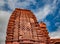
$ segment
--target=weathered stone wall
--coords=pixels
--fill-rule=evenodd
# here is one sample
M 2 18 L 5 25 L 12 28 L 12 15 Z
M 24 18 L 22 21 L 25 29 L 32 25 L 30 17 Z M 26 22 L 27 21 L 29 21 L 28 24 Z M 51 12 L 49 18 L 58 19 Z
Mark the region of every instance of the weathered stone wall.
M 5 33 L 7 33 L 6 40 L 6 44 L 24 44 L 22 43 L 27 44 L 59 44 L 60 43 L 60 39 L 50 39 L 49 35 L 47 34 L 49 34 L 46 27 L 46 24 L 42 22 L 38 23 L 36 18 L 34 14 L 29 10 L 23 9 L 19 9 L 17 7 L 10 17 L 7 28 L 7 32 Z
M 38 44 L 39 42 L 39 44 L 44 42 L 44 43 L 46 42 L 42 40 L 41 35 L 43 38 L 43 34 L 41 30 L 40 29 L 39 23 L 37 21 L 35 16 L 30 10 L 20 9 L 16 8 L 18 9 L 15 9 L 15 10 L 12 14 L 9 20 L 8 27 L 7 26 L 7 31 L 6 44 L 11 44 L 11 43 L 15 44 L 26 43 L 31 43 Z

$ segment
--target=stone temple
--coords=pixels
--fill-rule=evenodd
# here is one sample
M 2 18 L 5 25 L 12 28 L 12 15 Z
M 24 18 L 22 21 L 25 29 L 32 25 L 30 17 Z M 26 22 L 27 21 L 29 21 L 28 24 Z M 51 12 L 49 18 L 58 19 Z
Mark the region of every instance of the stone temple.
M 47 34 L 49 34 L 46 27 L 46 24 L 42 22 L 38 23 L 36 18 L 34 14 L 29 10 L 16 8 L 15 10 L 10 17 L 8 24 L 7 30 L 6 34 L 7 32 L 6 38 L 6 40 L 5 44 L 60 44 L 60 39 L 50 39 L 49 35 Z

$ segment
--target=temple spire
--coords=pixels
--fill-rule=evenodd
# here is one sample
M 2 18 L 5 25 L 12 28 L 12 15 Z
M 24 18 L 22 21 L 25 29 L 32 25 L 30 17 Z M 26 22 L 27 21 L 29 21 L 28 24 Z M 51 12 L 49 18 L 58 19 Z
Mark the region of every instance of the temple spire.
M 7 44 L 46 44 L 48 42 L 44 40 L 43 37 L 44 36 L 43 33 L 42 29 L 40 27 L 39 23 L 38 23 L 36 18 L 34 14 L 29 10 L 16 8 L 15 10 L 10 17 L 8 24 L 7 30 L 6 43 Z M 42 24 L 44 24 L 43 22 Z

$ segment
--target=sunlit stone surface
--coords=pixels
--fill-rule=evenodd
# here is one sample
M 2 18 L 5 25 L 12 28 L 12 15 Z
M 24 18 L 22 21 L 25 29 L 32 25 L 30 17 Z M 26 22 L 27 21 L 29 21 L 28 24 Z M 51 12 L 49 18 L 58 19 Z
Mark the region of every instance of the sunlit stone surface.
M 8 24 L 7 30 L 6 43 L 7 44 L 49 44 L 53 42 L 50 41 L 50 37 L 48 36 L 47 27 L 46 29 L 46 24 L 42 22 L 38 23 L 36 18 L 34 14 L 29 10 L 16 8 L 15 10 L 10 17 Z

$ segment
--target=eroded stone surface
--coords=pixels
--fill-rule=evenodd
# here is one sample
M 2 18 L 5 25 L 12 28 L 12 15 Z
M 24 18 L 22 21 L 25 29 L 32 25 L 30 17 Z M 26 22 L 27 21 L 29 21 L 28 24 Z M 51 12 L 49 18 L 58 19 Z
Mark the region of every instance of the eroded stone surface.
M 41 24 L 38 23 L 36 18 L 34 14 L 29 10 L 23 9 L 19 9 L 17 7 L 10 17 L 8 24 L 7 30 L 6 43 L 7 44 L 50 44 L 50 41 L 52 43 L 50 40 L 50 38 L 48 34 L 47 27 L 46 29 L 46 24 L 42 22 L 39 23 Z

